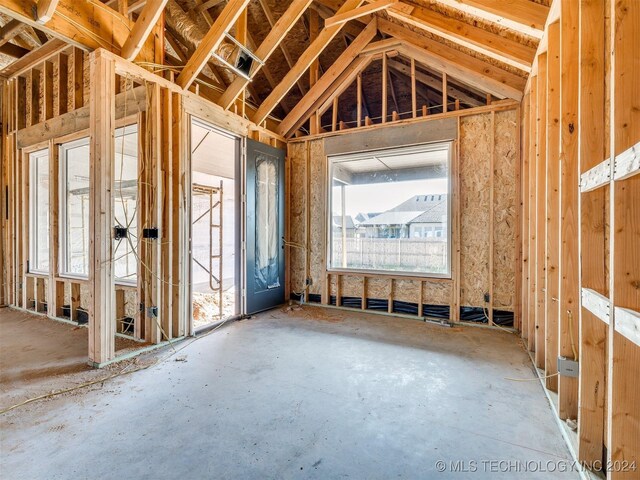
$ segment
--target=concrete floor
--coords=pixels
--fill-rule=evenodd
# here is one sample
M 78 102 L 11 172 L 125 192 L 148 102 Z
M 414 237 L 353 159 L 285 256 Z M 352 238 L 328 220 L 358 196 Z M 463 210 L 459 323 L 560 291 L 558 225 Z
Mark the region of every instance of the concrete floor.
M 183 342 L 175 355 L 148 369 L 69 394 L 30 404 L 0 416 L 2 449 L 0 477 L 10 479 L 154 479 L 289 478 L 421 479 L 430 478 L 578 478 L 577 472 L 548 472 L 566 468 L 572 462 L 528 357 L 513 334 L 470 327 L 450 329 L 409 320 L 358 313 L 307 307 L 291 312 L 277 310 L 226 326 L 191 343 Z M 452 462 L 467 470 L 477 470 L 469 473 L 451 472 Z M 445 472 L 440 474 L 438 461 L 445 461 Z M 538 472 L 523 473 L 525 466 Z M 170 351 L 153 354 L 164 358 Z M 506 378 L 534 380 L 514 381 Z

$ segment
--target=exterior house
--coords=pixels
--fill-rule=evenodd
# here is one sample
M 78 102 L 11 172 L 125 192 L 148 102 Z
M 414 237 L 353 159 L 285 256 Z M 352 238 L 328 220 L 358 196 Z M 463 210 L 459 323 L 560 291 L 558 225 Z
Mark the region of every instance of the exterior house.
M 346 238 L 354 238 L 357 230 L 357 228 L 352 217 L 348 215 L 344 217 L 345 221 L 346 231 Z M 343 225 L 342 221 L 342 217 L 338 215 L 333 215 L 333 230 L 336 234 L 341 235 Z
M 365 238 L 413 238 L 444 237 L 446 232 L 447 198 L 446 193 L 436 195 L 416 195 L 393 208 L 360 222 L 360 226 L 365 232 Z

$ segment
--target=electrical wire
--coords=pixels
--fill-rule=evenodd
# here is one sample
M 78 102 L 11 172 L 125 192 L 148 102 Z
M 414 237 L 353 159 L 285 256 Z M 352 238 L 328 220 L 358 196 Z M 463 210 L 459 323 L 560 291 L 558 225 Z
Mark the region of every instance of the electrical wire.
M 554 377 L 559 375 L 558 371 L 555 373 L 549 375 L 539 376 L 535 378 L 529 379 L 504 377 L 504 379 L 512 381 L 521 382 L 536 381 L 540 381 L 538 380 Z

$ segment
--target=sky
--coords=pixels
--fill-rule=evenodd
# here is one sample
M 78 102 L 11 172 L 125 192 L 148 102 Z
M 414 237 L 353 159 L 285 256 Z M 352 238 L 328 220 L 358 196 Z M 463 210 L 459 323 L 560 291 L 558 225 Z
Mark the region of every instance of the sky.
M 354 217 L 359 213 L 382 212 L 394 207 L 416 195 L 447 194 L 447 179 L 423 179 L 422 180 L 382 183 L 358 185 L 350 185 L 346 187 L 346 214 Z M 332 196 L 333 214 L 338 216 L 341 210 L 340 187 L 334 187 Z

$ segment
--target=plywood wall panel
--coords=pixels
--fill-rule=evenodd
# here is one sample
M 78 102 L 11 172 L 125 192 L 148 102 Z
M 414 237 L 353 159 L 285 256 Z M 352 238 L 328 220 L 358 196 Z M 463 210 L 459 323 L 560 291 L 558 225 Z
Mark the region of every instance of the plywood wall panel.
M 495 309 L 511 310 L 515 304 L 515 292 L 514 288 L 517 269 L 516 260 L 516 244 L 515 240 L 517 224 L 516 197 L 516 174 L 518 155 L 517 149 L 518 143 L 516 127 L 517 123 L 516 110 L 497 112 L 495 116 L 494 163 L 494 260 L 494 293 L 493 305 Z
M 421 282 L 416 280 L 401 279 L 395 281 L 394 288 L 394 293 L 393 298 L 400 301 L 416 303 L 418 301 L 420 294 Z
M 317 294 L 321 294 L 323 288 L 326 267 L 324 259 L 325 255 L 325 238 L 326 232 L 325 211 L 324 207 L 326 192 L 325 174 L 326 170 L 326 158 L 324 155 L 324 143 L 321 139 L 308 143 L 310 158 L 310 203 L 311 207 L 310 212 L 310 253 L 311 257 L 310 268 L 310 276 L 312 283 L 309 289 L 310 293 Z
M 462 117 L 460 127 L 460 172 L 461 256 L 460 260 L 461 270 L 461 306 L 482 306 L 484 302 L 484 293 L 489 291 L 489 247 L 490 237 L 489 228 L 491 211 L 489 202 L 490 194 L 490 165 L 492 134 L 491 129 L 491 119 L 490 114 Z
M 438 282 L 434 281 L 430 283 L 428 280 L 424 282 L 423 289 L 423 303 L 429 305 L 449 305 L 452 297 L 452 283 Z
M 303 291 L 305 282 L 305 252 L 300 246 L 305 246 L 306 242 L 305 219 L 306 209 L 305 186 L 306 164 L 306 143 L 295 143 L 288 146 L 288 157 L 290 164 L 290 182 L 288 196 L 289 200 L 288 204 L 290 223 L 288 241 L 294 243 L 298 246 L 290 248 L 289 267 L 292 292 L 299 293 Z

